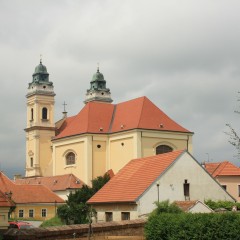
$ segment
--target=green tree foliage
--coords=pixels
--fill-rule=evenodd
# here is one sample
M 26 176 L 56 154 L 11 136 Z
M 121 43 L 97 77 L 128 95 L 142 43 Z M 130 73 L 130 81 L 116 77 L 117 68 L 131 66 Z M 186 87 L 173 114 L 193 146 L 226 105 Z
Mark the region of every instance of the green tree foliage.
M 145 226 L 145 235 L 147 240 L 186 240 L 199 239 L 203 240 L 236 239 L 240 239 L 240 230 L 239 226 L 240 222 L 240 214 L 231 212 L 229 213 L 220 214 L 218 213 L 209 213 L 211 214 L 197 213 L 193 214 L 189 213 L 175 214 L 177 213 L 164 213 L 152 215 L 149 217 L 148 221 Z
M 210 208 L 214 210 L 218 209 L 223 208 L 229 211 L 231 211 L 234 205 L 235 206 L 236 206 L 239 211 L 240 209 L 240 203 L 238 203 L 227 201 L 219 201 L 205 200 L 205 204 L 210 207 Z
M 155 202 L 156 207 L 157 207 L 153 212 L 152 214 L 171 213 L 180 213 L 184 212 L 174 203 L 171 203 L 170 205 L 169 200 L 165 200 L 167 201 L 157 202 Z
M 93 195 L 107 183 L 110 179 L 109 175 L 105 174 L 102 178 L 102 176 L 97 177 L 97 178 L 92 180 L 92 187 L 85 185 L 74 193 L 70 193 L 67 200 L 65 205 L 60 206 L 57 211 L 58 216 L 67 224 L 81 224 L 86 223 L 88 222 L 90 217 L 88 216 L 93 212 L 90 208 L 86 203 Z

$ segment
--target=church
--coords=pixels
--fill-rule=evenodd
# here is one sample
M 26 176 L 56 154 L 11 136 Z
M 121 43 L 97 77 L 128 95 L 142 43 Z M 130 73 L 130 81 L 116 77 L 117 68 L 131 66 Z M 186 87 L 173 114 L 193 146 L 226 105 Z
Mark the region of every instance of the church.
M 130 160 L 178 150 L 185 149 L 192 154 L 192 139 L 193 133 L 181 126 L 169 117 L 145 96 L 119 103 L 113 104 L 110 89 L 106 87 L 106 81 L 103 74 L 97 69 L 90 82 L 90 88 L 86 90 L 86 95 L 84 101 L 85 105 L 75 116 L 67 116 L 67 112 L 63 112 L 63 118 L 56 122 L 54 120 L 54 107 L 55 103 L 54 98 L 55 95 L 53 82 L 49 81 L 49 74 L 46 67 L 40 59 L 40 63 L 35 69 L 27 90 L 27 125 L 25 130 L 26 134 L 26 162 L 25 177 L 54 176 L 72 173 L 87 184 L 91 184 L 91 180 L 99 176 L 104 175 L 107 171 L 111 170 L 116 173 L 127 164 Z

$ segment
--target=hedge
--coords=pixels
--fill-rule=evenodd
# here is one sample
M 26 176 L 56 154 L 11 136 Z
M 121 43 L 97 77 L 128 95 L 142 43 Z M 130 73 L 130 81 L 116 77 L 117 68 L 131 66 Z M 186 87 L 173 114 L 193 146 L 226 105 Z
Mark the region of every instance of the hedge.
M 240 214 L 231 212 L 222 214 L 218 213 L 205 214 L 203 213 L 194 213 L 196 214 L 186 213 L 177 214 L 169 213 L 155 214 L 150 216 L 145 226 L 145 235 L 147 240 L 209 240 L 225 240 L 223 239 L 229 240 L 233 239 L 236 240 L 240 239 Z

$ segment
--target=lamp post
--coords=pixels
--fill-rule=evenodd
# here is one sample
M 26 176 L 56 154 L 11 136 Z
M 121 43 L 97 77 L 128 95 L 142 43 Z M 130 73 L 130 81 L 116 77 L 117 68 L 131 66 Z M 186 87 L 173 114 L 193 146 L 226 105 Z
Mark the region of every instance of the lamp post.
M 160 186 L 159 180 L 156 185 L 157 187 L 157 194 L 158 204 L 159 202 L 159 184 Z

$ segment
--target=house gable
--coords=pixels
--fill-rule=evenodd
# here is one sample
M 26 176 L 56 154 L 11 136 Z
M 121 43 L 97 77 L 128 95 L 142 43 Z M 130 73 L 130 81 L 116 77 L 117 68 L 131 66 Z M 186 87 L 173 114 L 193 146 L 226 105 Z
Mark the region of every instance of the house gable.
M 169 168 L 158 177 L 144 193 L 139 199 L 139 214 L 145 214 L 150 212 L 156 207 L 154 202 L 168 200 L 171 202 L 177 201 L 194 200 L 199 200 L 203 202 L 208 199 L 211 199 L 216 201 L 221 200 L 226 201 L 235 201 L 235 199 L 219 185 L 219 183 L 213 179 L 209 173 L 187 152 L 184 152 Z M 189 198 L 184 195 L 184 184 L 186 180 L 189 185 Z M 159 196 L 157 195 L 159 190 Z M 156 185 L 159 184 L 159 187 Z

